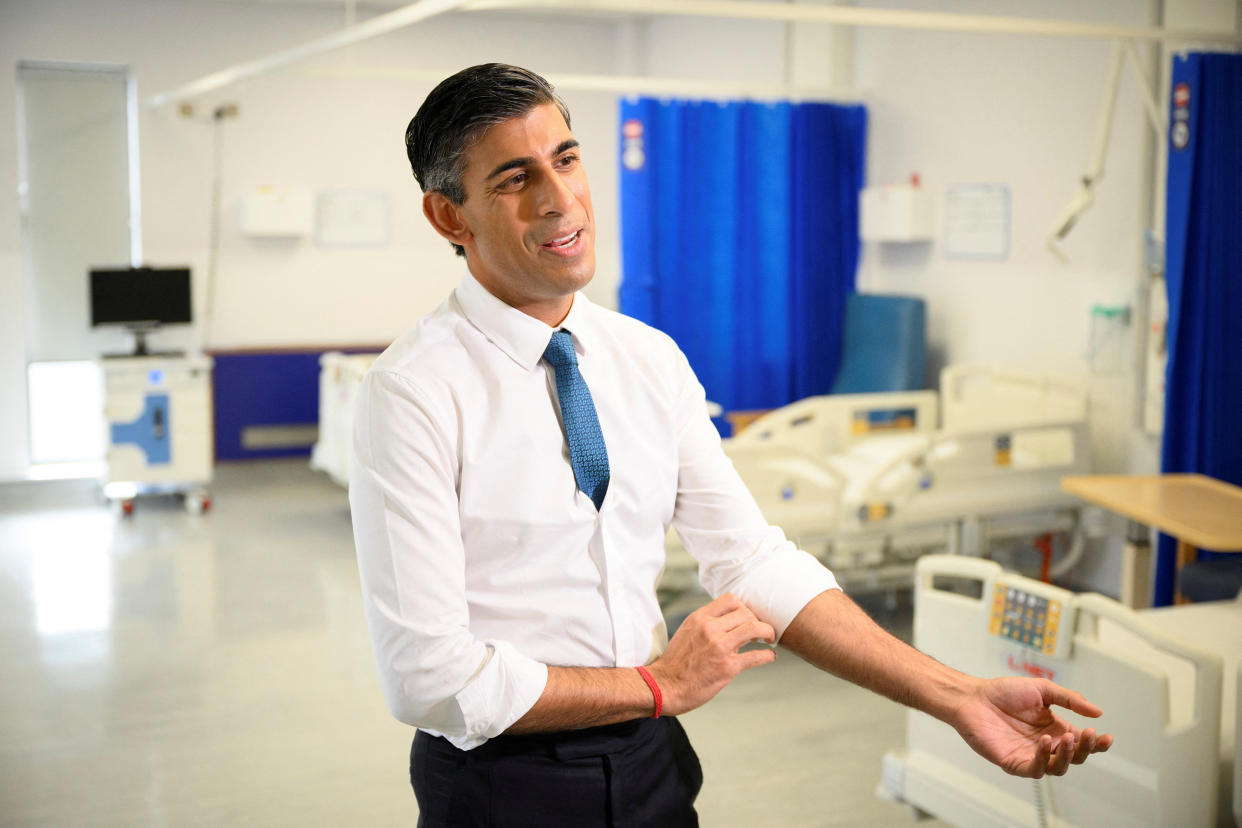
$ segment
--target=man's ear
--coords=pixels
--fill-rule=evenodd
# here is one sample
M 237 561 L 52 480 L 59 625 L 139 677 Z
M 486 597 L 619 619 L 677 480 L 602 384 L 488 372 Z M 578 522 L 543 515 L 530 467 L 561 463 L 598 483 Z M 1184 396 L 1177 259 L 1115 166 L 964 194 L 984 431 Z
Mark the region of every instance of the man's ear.
M 434 191 L 423 194 L 423 212 L 432 227 L 443 237 L 454 244 L 464 245 L 472 236 L 461 214 L 460 206 L 453 203 L 442 193 Z

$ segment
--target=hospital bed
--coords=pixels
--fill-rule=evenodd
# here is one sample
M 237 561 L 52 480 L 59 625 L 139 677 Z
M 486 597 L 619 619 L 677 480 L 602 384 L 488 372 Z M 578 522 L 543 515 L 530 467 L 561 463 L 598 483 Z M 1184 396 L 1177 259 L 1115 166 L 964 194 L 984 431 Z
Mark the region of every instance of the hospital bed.
M 319 437 L 312 449 L 310 464 L 313 469 L 324 471 L 338 484 L 348 487 L 350 450 L 352 437 L 354 405 L 361 381 L 377 357 L 378 353 L 348 354 L 338 351 L 328 351 L 320 356 L 319 405 Z
M 974 753 L 949 726 L 913 710 L 908 713 L 906 747 L 886 754 L 878 794 L 911 805 L 913 810 L 961 826 L 1183 826 L 1189 828 L 1242 825 L 1242 739 L 1239 735 L 1242 676 L 1242 599 L 1137 612 L 1098 594 L 1077 594 L 1005 571 L 993 562 L 959 556 L 932 555 L 920 559 L 917 568 L 913 644 L 947 665 L 979 676 L 1036 675 L 1079 691 L 1105 711 L 1097 721 L 1057 711 L 1079 726 L 1094 726 L 1115 736 L 1115 745 L 1065 775 L 1036 781 L 1009 776 Z
M 922 391 L 812 397 L 770 412 L 722 445 L 769 522 L 783 528 L 789 538 L 830 566 L 843 584 L 871 588 L 908 585 L 918 556 L 937 551 L 982 555 L 1004 542 L 1066 532 L 1073 540 L 1052 574 L 1061 575 L 1080 558 L 1084 537 L 1080 527 L 1081 501 L 1060 490 L 1060 477 L 1089 470 L 1085 388 L 1073 381 L 987 365 L 960 365 L 947 367 L 941 374 L 942 393 Z M 691 588 L 695 566 L 674 532 L 668 534 L 669 559 L 662 588 L 668 594 Z

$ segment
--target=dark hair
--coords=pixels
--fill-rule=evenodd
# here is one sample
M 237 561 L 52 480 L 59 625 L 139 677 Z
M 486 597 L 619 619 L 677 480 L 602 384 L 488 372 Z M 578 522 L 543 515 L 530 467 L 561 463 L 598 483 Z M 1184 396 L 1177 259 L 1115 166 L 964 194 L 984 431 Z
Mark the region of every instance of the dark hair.
M 491 63 L 469 67 L 447 78 L 432 90 L 409 123 L 405 133 L 406 151 L 415 177 L 423 192 L 440 192 L 454 204 L 461 204 L 467 199 L 462 180 L 465 152 L 490 127 L 510 119 L 523 116 L 538 106 L 550 103 L 556 104 L 568 127 L 570 120 L 568 109 L 545 78 L 526 69 L 501 63 Z M 453 245 L 458 255 L 465 256 L 462 246 Z

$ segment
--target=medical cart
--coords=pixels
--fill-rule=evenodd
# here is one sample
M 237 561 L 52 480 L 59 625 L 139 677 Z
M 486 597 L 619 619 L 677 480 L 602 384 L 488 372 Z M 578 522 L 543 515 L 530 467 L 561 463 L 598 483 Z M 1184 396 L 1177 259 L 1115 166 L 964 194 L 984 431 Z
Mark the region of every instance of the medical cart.
M 103 495 L 119 505 L 125 515 L 133 514 L 135 496 L 142 494 L 182 494 L 187 511 L 196 514 L 209 510 L 213 452 L 212 428 L 211 359 L 203 356 L 134 356 L 102 359 L 100 363 L 104 379 L 104 404 L 107 434 L 107 474 Z

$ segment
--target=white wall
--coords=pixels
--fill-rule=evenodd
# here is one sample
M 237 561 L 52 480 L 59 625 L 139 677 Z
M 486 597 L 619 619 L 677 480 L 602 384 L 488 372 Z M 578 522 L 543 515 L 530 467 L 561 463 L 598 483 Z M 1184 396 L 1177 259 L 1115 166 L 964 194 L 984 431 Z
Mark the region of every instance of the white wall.
M 171 107 L 141 111 L 140 130 L 144 254 L 152 264 L 189 263 L 195 270 L 197 314 L 203 311 L 212 182 L 212 108 L 222 102 L 238 104 L 240 117 L 221 124 L 222 233 L 211 330 L 164 331 L 152 343 L 164 347 L 257 347 L 386 343 L 437 305 L 458 281 L 465 265 L 426 225 L 402 145 L 405 125 L 432 86 L 432 82 L 347 76 L 350 69 L 451 71 L 483 61 L 510 61 L 547 74 L 616 73 L 618 41 L 609 22 L 469 14 L 440 18 L 219 92 L 200 102 L 195 118 L 186 120 Z M 125 0 L 44 0 L 0 5 L 0 94 L 0 111 L 0 194 L 17 192 L 14 67 L 18 59 L 109 62 L 130 65 L 143 99 L 234 63 L 262 56 L 327 33 L 343 24 L 342 9 L 328 6 Z M 257 241 L 238 232 L 237 217 L 242 195 L 258 185 L 380 190 L 390 193 L 393 219 L 391 245 L 373 249 L 323 249 L 311 241 Z M 0 197 L 0 388 L 0 479 L 21 478 L 26 472 L 25 313 L 16 198 Z M 617 196 L 615 98 L 611 94 L 565 92 L 582 143 L 600 227 L 615 228 Z M 616 234 L 602 233 L 598 245 L 599 276 L 588 291 L 596 301 L 614 307 L 619 255 Z
M 1147 126 L 1134 77 L 1123 75 L 1104 177 L 1096 186 L 1096 200 L 1062 245 L 1071 262 L 1063 265 L 1044 246 L 1049 227 L 1076 190 L 1094 145 L 1098 114 L 1108 70 L 1110 45 L 1100 41 L 867 30 L 858 32 L 856 43 L 857 84 L 867 91 L 871 127 L 867 178 L 870 185 L 902 182 L 918 171 L 924 186 L 939 196 L 950 183 L 999 182 L 1010 188 L 1012 219 L 1009 257 L 1003 261 L 948 260 L 940 245 L 865 245 L 859 276 L 861 290 L 908 293 L 926 297 L 933 371 L 949 362 L 993 361 L 1090 378 L 1093 391 L 1093 453 L 1097 469 L 1124 469 L 1135 388 L 1130 376 L 1090 376 L 1088 361 L 1091 306 L 1134 304 L 1141 283 L 1145 188 L 1150 177 L 1143 154 Z M 1146 0 L 1100 3 L 988 4 L 993 13 L 1059 17 L 1124 25 L 1148 25 Z M 958 2 L 953 10 L 975 11 L 978 3 Z
M 384 342 L 440 300 L 457 280 L 462 266 L 425 224 L 400 141 L 404 126 L 431 83 L 345 75 L 348 69 L 451 69 L 486 60 L 508 60 L 548 73 L 640 72 L 757 84 L 791 79 L 810 86 L 851 86 L 871 111 L 867 179 L 874 184 L 904 180 L 915 170 L 935 192 L 952 182 L 1004 182 L 1012 188 L 1012 253 L 1004 262 L 951 262 L 938 245 L 909 248 L 865 247 L 858 280 L 864 290 L 913 293 L 927 298 L 933 369 L 950 361 L 999 361 L 1086 376 L 1091 304 L 1132 304 L 1141 284 L 1141 243 L 1151 171 L 1144 150 L 1147 129 L 1132 76 L 1123 76 L 1105 177 L 1096 187 L 1096 202 L 1065 242 L 1071 264 L 1058 263 L 1042 246 L 1049 224 L 1073 193 L 1091 151 L 1109 54 L 1104 42 L 993 36 L 682 18 L 623 24 L 607 18 L 470 14 L 442 18 L 224 91 L 200 103 L 198 120 L 185 120 L 170 109 L 144 110 L 141 122 L 144 246 L 149 262 L 193 264 L 201 294 L 208 242 L 212 126 L 201 117 L 220 101 L 239 104 L 241 118 L 222 124 L 223 231 L 211 348 Z M 341 8 L 290 4 L 120 0 L 31 0 L 0 5 L 0 59 L 111 61 L 131 65 L 145 96 L 213 70 L 324 34 L 342 24 Z M 236 231 L 241 194 L 261 184 L 385 190 L 393 197 L 392 245 L 376 250 L 324 250 L 309 242 L 257 242 Z M 25 472 L 24 311 L 15 198 L 0 198 L 0 444 L 0 480 Z M 1098 467 L 1104 469 L 1154 470 L 1155 443 L 1134 430 L 1135 370 L 1095 380 L 1093 427 Z M 1149 24 L 1149 0 L 941 0 L 858 0 L 864 6 L 1074 19 L 1126 25 Z M 617 227 L 614 95 L 566 91 L 590 173 L 600 228 Z M 1166 0 L 1169 25 L 1233 28 L 1237 4 L 1232 0 Z M 600 273 L 591 289 L 594 299 L 613 305 L 619 257 L 616 232 L 599 237 Z M 0 108 L 0 193 L 16 191 L 16 149 L 12 106 Z M 190 344 L 198 333 L 168 334 L 160 344 Z M 0 76 L 0 94 L 13 101 L 12 73 Z

